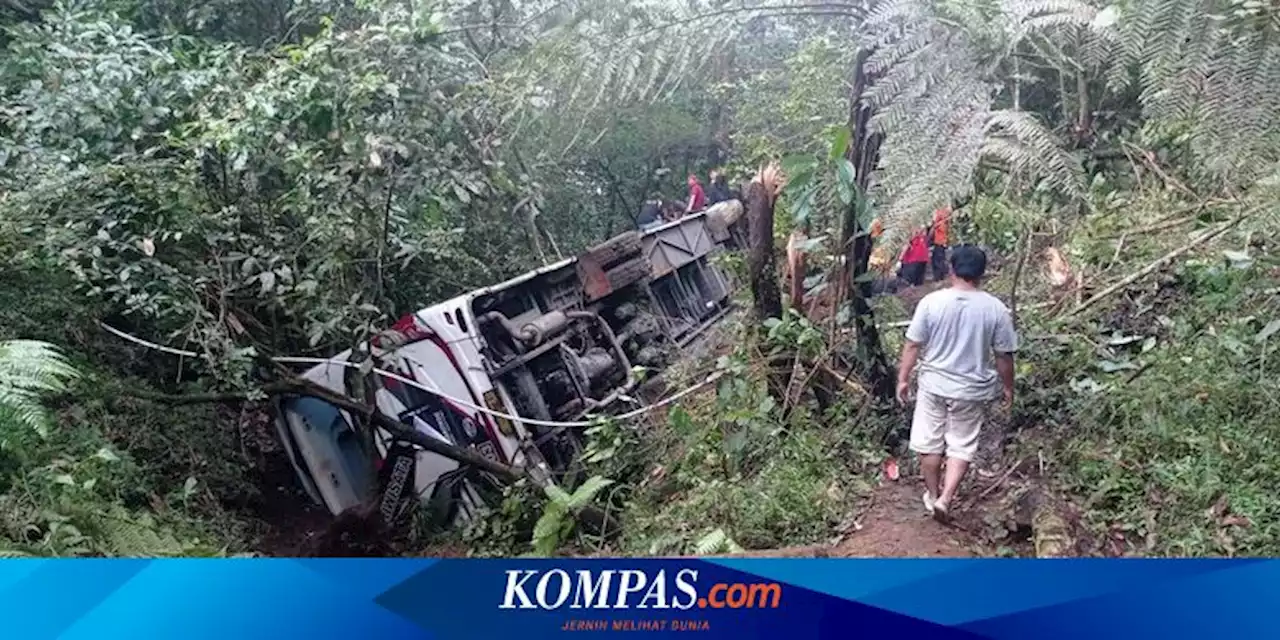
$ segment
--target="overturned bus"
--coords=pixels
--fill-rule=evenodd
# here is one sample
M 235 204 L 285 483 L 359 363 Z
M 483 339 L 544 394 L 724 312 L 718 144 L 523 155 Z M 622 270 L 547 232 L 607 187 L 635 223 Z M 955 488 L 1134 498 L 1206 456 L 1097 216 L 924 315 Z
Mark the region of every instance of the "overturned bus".
M 625 233 L 580 255 L 425 308 L 401 319 L 370 342 L 375 367 L 365 376 L 352 376 L 350 350 L 306 372 L 303 377 L 332 391 L 363 401 L 412 429 L 508 465 L 544 469 L 551 478 L 568 470 L 581 446 L 582 431 L 547 425 L 607 412 L 639 384 L 636 367 L 659 371 L 673 361 L 679 350 L 729 310 L 731 283 L 710 259 L 719 252 L 741 247 L 745 231 L 741 203 L 733 201 L 646 231 Z M 276 424 L 285 449 L 307 493 L 336 516 L 378 494 L 417 495 L 445 524 L 474 518 L 496 484 L 483 472 L 441 455 L 417 449 L 377 429 L 371 445 L 355 428 L 352 415 L 324 401 L 307 397 L 287 397 L 276 403 Z

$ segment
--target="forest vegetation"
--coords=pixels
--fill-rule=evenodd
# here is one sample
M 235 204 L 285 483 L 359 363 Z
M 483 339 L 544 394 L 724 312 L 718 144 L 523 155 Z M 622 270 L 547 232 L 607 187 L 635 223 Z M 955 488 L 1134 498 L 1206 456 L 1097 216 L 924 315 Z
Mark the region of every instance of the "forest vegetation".
M 305 554 L 329 522 L 299 489 L 269 422 L 262 356 L 329 357 L 422 306 L 569 256 L 628 229 L 651 192 L 681 198 L 685 176 L 722 168 L 740 185 L 774 162 L 784 181 L 773 212 L 776 255 L 801 237 L 803 305 L 762 318 L 746 309 L 716 330 L 727 337 L 715 355 L 671 374 L 675 381 L 722 370 L 717 386 L 636 423 L 603 419 L 586 433 L 587 491 L 549 496 L 516 482 L 491 516 L 467 530 L 444 530 L 425 519 L 378 535 L 362 552 L 386 554 L 715 554 L 820 544 L 867 527 L 867 504 L 896 473 L 883 464 L 905 417 L 886 386 L 912 297 L 862 295 L 871 277 L 869 222 L 883 221 L 885 246 L 897 247 L 940 206 L 957 206 L 959 240 L 987 247 L 1000 262 L 989 288 L 1012 306 L 1023 338 L 1016 401 L 993 453 L 998 475 L 973 481 L 965 539 L 980 555 L 1280 555 L 1280 353 L 1280 257 L 1280 3 L 1271 0 L 0 0 L 0 499 L 0 556 Z M 617 516 L 621 531 L 604 538 L 576 525 L 569 504 L 593 502 Z M 813 398 L 804 384 L 823 372 L 851 373 L 835 398 Z M 179 357 L 118 339 L 102 323 L 199 356 Z M 237 396 L 237 402 L 173 404 L 192 393 Z M 731 255 L 723 266 L 744 279 L 748 265 Z

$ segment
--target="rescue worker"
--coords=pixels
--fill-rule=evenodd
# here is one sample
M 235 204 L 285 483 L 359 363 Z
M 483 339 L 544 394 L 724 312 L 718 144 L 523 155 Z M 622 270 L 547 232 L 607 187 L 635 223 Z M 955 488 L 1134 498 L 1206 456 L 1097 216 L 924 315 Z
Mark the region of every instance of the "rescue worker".
M 942 282 L 947 276 L 947 249 L 949 237 L 949 232 L 952 210 L 950 206 L 937 209 L 934 213 L 931 229 L 931 251 L 932 277 L 935 282 Z
M 916 399 L 909 445 L 919 456 L 926 490 L 923 496 L 924 507 L 939 522 L 948 520 L 950 504 L 977 451 L 979 435 L 988 417 L 989 406 L 1002 395 L 1006 407 L 1012 407 L 1014 392 L 1014 354 L 1018 348 L 1018 339 L 1009 309 L 997 298 L 979 289 L 986 270 L 986 254 L 974 246 L 960 246 L 952 252 L 950 286 L 925 295 L 916 306 L 901 355 L 897 384 L 897 398 L 903 405 L 907 402 L 911 376 L 919 364 Z M 945 479 L 941 476 L 944 457 L 946 461 Z
M 901 257 L 900 277 L 912 286 L 921 286 L 924 281 L 929 258 L 928 244 L 925 230 L 919 227 L 913 234 Z

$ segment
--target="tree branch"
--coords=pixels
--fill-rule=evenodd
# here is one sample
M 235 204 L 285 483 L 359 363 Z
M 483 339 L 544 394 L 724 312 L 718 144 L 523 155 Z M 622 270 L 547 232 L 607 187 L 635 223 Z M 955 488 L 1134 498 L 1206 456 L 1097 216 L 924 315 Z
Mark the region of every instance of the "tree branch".
M 1152 273 L 1165 264 L 1195 248 L 1207 242 L 1224 234 L 1236 226 L 1246 218 L 1254 214 L 1258 210 L 1254 210 L 1243 214 L 1228 222 L 1193 239 L 1186 244 L 1161 257 L 1142 269 L 1124 278 L 1079 304 L 1066 315 L 1074 316 L 1101 300 L 1121 290 L 1130 284 Z

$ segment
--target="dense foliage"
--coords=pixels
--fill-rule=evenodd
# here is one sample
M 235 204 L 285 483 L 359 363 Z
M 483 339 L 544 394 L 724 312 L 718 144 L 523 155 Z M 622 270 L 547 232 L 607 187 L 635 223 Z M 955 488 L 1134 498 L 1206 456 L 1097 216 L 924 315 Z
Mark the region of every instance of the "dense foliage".
M 837 264 L 847 213 L 884 220 L 891 244 L 944 204 L 966 204 L 967 237 L 1011 255 L 1032 250 L 1025 239 L 1046 236 L 1103 283 L 1185 241 L 1177 227 L 1134 233 L 1184 212 L 1200 227 L 1249 215 L 1224 238 L 1249 269 L 1220 265 L 1219 254 L 1174 268 L 1186 309 L 1129 308 L 1129 291 L 1069 320 L 1030 316 L 1045 331 L 1137 334 L 1105 314 L 1161 317 L 1133 394 L 1057 369 L 1033 410 L 1082 431 L 1062 444 L 1062 487 L 1090 492 L 1087 521 L 1101 529 L 1137 520 L 1177 538 L 1145 549 L 1176 553 L 1275 552 L 1280 539 L 1263 526 L 1231 542 L 1181 516 L 1212 508 L 1228 495 L 1262 522 L 1274 465 L 1238 459 L 1267 441 L 1268 407 L 1246 390 L 1273 381 L 1271 262 L 1249 239 L 1272 232 L 1280 168 L 1280 11 L 1260 0 L 874 0 L 870 2 L 775 0 L 214 0 L 23 0 L 0 3 L 0 233 L 4 295 L 0 322 L 0 550 L 53 554 L 188 553 L 259 548 L 263 477 L 277 455 L 258 409 L 169 408 L 123 394 L 253 386 L 252 358 L 263 353 L 326 355 L 351 346 L 407 310 L 534 268 L 631 228 L 642 201 L 657 192 L 679 200 L 685 175 L 727 166 L 736 181 L 777 157 L 793 179 L 780 206 L 780 233 L 806 229 L 813 294 L 826 286 L 821 266 Z M 856 413 L 854 397 L 822 416 L 740 401 L 757 393 L 759 382 L 746 364 L 711 404 L 677 408 L 643 451 L 654 458 L 594 465 L 617 483 L 601 492 L 635 519 L 622 544 L 631 552 L 772 546 L 821 538 L 847 512 L 864 476 L 872 429 L 836 434 L 828 428 Z M 857 83 L 882 145 L 870 176 L 847 161 Z M 99 320 L 202 354 L 193 361 L 126 346 L 99 332 Z M 1201 387 L 1206 409 L 1151 403 L 1160 387 Z M 1088 368 L 1102 347 L 1076 347 L 1031 357 Z M 797 341 L 806 320 L 790 317 L 775 333 Z M 624 437 L 606 429 L 595 432 L 595 447 Z M 1204 436 L 1202 424 L 1227 424 L 1217 437 Z M 800 432 L 775 451 L 772 444 L 782 431 Z M 656 464 L 670 481 L 645 483 Z

